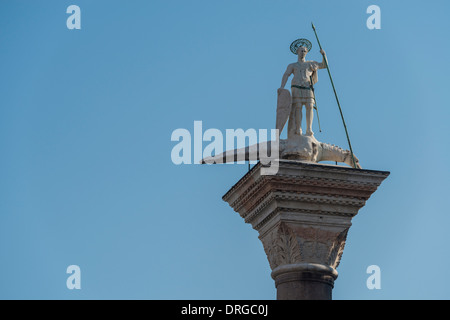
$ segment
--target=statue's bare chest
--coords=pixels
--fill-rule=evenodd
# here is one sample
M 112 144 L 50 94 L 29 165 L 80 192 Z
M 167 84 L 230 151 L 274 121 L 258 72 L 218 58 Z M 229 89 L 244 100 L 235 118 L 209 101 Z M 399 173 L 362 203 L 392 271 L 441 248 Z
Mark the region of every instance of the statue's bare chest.
M 294 73 L 295 74 L 299 74 L 297 75 L 303 74 L 307 74 L 307 73 L 310 69 L 310 68 L 309 64 L 305 62 L 301 63 L 298 62 L 293 65 Z

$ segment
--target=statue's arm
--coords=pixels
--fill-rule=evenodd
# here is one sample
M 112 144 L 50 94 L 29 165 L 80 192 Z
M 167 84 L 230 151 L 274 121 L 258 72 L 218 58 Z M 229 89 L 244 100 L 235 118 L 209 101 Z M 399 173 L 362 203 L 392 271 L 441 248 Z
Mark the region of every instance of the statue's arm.
M 285 86 L 287 82 L 289 77 L 293 72 L 293 66 L 291 65 L 289 65 L 282 78 L 281 86 L 280 89 L 284 89 Z
M 327 66 L 327 59 L 326 54 L 324 50 L 321 50 L 321 55 L 322 53 L 323 58 L 322 62 L 319 65 L 319 69 L 325 69 Z

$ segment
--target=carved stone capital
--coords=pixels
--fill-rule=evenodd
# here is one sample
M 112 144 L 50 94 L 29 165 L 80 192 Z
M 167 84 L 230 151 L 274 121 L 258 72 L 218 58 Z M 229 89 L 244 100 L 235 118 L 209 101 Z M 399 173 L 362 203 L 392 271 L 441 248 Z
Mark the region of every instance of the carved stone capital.
M 318 227 L 307 226 L 286 222 L 280 222 L 277 226 L 260 238 L 262 242 L 270 264 L 273 271 L 280 266 L 287 265 L 306 263 L 328 266 L 335 269 L 338 267 L 342 256 L 349 227 L 338 230 L 331 230 Z

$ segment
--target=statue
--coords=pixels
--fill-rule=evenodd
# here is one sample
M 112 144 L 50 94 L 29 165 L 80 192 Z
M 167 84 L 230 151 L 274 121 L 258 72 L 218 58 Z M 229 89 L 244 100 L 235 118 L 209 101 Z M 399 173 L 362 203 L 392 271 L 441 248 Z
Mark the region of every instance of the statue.
M 314 25 L 312 25 L 318 42 L 323 59 L 321 63 L 314 61 L 306 61 L 306 56 L 312 47 L 311 41 L 304 39 L 297 39 L 290 46 L 290 51 L 298 56 L 298 61 L 288 65 L 287 69 L 282 78 L 281 87 L 277 90 L 278 94 L 276 120 L 276 128 L 278 132 L 277 140 L 273 142 L 265 142 L 239 149 L 232 150 L 210 157 L 205 158 L 200 162 L 210 164 L 232 162 L 243 160 L 249 161 L 258 160 L 267 160 L 269 151 L 274 151 L 278 153 L 276 159 L 282 159 L 304 161 L 315 163 L 322 161 L 342 162 L 354 168 L 362 169 L 358 159 L 353 153 L 343 115 L 328 64 L 326 53 L 322 48 Z M 314 136 L 312 128 L 314 104 L 317 108 L 313 85 L 318 82 L 317 70 L 327 68 L 343 122 L 350 149 L 346 150 L 336 146 L 318 141 Z M 304 136 L 301 128 L 302 112 L 303 105 L 306 110 L 306 133 Z M 280 139 L 280 135 L 289 117 L 287 139 Z M 294 74 L 291 85 L 292 94 L 284 88 L 291 74 Z
M 288 65 L 287 69 L 282 78 L 281 86 L 278 90 L 278 94 L 282 95 L 285 86 L 288 80 L 289 76 L 293 74 L 291 86 L 292 96 L 292 105 L 290 109 L 288 128 L 288 139 L 294 137 L 294 135 L 302 135 L 301 123 L 302 119 L 302 107 L 305 106 L 306 110 L 306 136 L 313 136 L 312 126 L 313 118 L 313 110 L 315 102 L 314 88 L 313 85 L 318 82 L 317 69 L 326 69 L 326 55 L 324 50 L 320 50 L 324 60 L 320 63 L 313 61 L 305 61 L 306 54 L 311 50 L 312 46 L 310 41 L 306 39 L 297 39 L 291 44 L 290 51 L 298 56 L 298 61 Z M 279 103 L 279 108 L 283 109 L 276 112 L 285 112 L 289 109 L 285 107 L 283 103 Z M 281 133 L 284 122 L 279 129 Z M 280 116 L 286 119 L 286 114 Z

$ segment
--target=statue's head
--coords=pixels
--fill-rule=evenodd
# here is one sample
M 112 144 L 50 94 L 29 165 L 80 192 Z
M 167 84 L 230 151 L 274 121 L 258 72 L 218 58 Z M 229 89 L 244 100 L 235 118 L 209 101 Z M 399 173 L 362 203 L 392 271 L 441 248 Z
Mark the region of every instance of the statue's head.
M 306 47 L 302 46 L 300 46 L 297 50 L 297 54 L 299 57 L 300 58 L 305 58 L 308 52 L 308 49 Z

